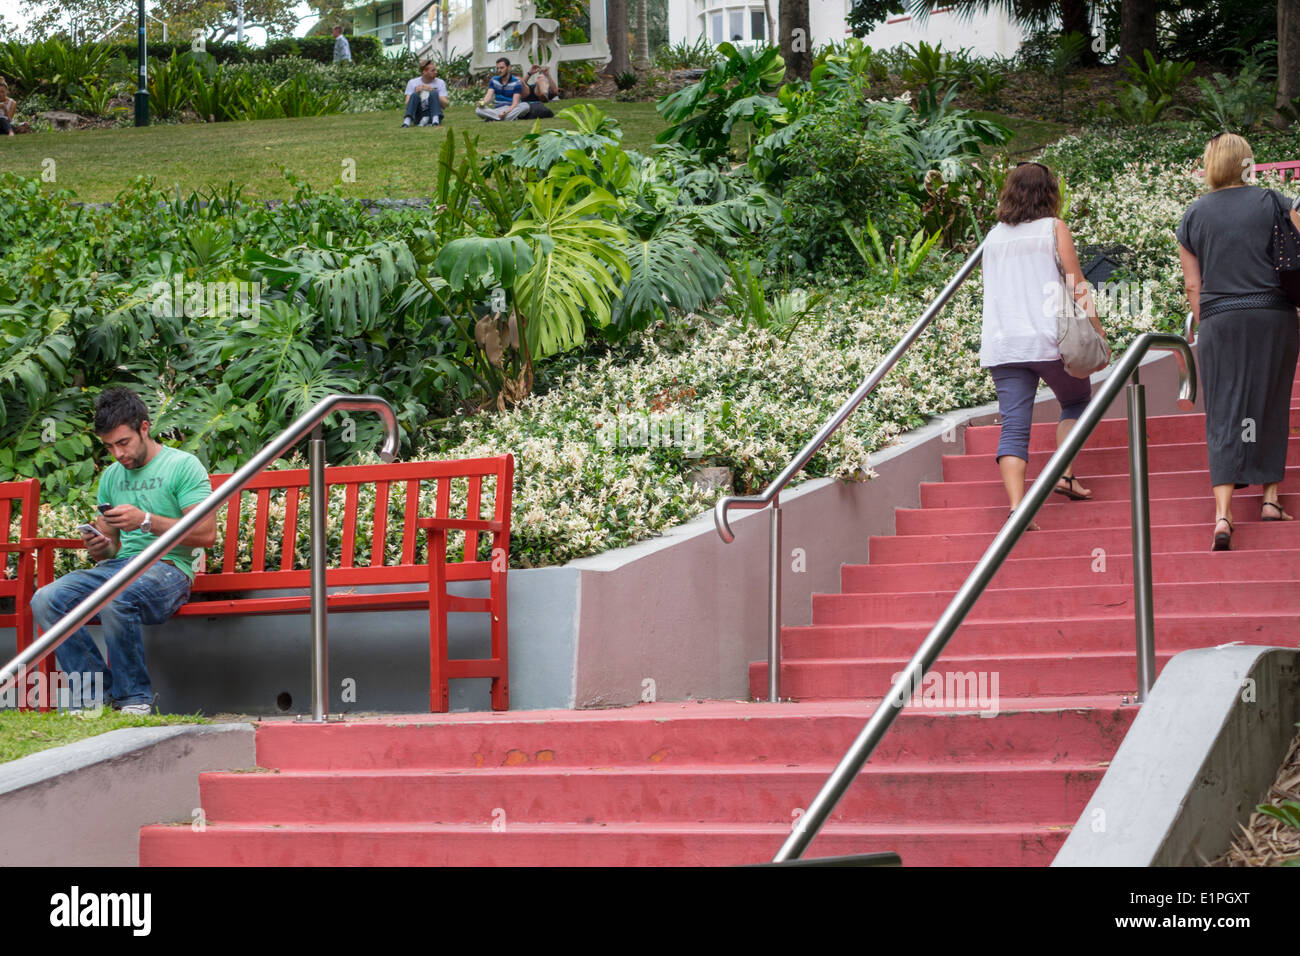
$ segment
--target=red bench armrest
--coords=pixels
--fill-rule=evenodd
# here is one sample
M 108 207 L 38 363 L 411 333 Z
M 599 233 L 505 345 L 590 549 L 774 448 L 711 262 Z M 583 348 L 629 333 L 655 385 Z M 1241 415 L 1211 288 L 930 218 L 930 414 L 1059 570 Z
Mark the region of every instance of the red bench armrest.
M 419 518 L 416 522 L 420 528 L 431 530 L 435 529 L 495 532 L 503 530 L 503 523 L 498 521 L 491 521 L 467 519 L 433 518 Z

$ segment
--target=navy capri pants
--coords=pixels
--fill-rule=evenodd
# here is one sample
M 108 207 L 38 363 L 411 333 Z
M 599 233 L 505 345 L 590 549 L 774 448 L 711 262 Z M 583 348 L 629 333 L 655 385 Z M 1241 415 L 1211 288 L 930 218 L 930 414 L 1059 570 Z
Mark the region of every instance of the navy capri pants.
M 996 457 L 1010 455 L 1027 461 L 1034 399 L 1040 379 L 1051 389 L 1061 406 L 1060 421 L 1078 419 L 1091 399 L 1091 381 L 1086 378 L 1075 378 L 1066 371 L 1060 358 L 1051 361 L 997 365 L 989 368 L 995 384 L 1002 423 Z

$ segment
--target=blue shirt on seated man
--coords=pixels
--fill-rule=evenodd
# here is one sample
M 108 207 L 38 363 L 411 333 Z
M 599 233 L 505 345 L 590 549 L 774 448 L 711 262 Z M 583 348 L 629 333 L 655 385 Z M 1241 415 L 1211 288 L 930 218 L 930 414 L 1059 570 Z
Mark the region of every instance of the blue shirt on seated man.
M 486 121 L 514 120 L 527 115 L 529 106 L 522 102 L 523 92 L 523 85 L 521 80 L 511 74 L 511 64 L 507 58 L 503 57 L 496 60 L 496 74 L 489 80 L 488 89 L 475 113 Z
M 94 430 L 115 460 L 101 475 L 97 497 L 100 512 L 92 524 L 99 531 L 81 530 L 81 538 L 96 566 L 72 571 L 37 591 L 31 601 L 33 620 L 44 633 L 211 494 L 210 478 L 195 455 L 159 443 L 151 435 L 148 408 L 129 388 L 109 388 L 96 399 Z M 69 675 L 79 675 L 82 689 L 101 682 L 106 694 L 123 713 L 150 714 L 154 697 L 145 659 L 142 624 L 163 624 L 190 596 L 195 556 L 216 542 L 216 513 L 201 522 L 173 548 L 99 611 L 108 665 L 84 625 L 71 635 L 54 651 L 59 668 Z M 86 700 L 74 681 L 73 710 L 96 709 L 103 702 Z

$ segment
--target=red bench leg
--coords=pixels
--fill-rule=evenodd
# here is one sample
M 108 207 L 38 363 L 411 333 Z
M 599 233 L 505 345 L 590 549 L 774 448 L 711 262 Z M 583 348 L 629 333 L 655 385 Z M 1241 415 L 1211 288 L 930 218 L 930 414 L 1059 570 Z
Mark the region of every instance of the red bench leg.
M 446 530 L 431 529 L 429 541 L 429 617 L 430 639 L 430 712 L 449 712 L 449 683 L 447 675 L 448 641 L 447 634 L 449 606 L 446 578 Z
M 493 710 L 504 711 L 509 709 L 508 631 L 506 573 L 494 571 L 491 576 L 490 594 L 492 611 L 491 634 L 491 656 L 498 661 L 499 674 L 491 680 L 491 706 Z

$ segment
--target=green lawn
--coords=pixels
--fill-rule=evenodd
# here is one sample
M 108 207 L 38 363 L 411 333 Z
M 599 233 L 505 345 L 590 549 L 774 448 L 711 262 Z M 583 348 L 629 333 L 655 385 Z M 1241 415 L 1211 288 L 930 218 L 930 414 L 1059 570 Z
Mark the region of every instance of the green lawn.
M 193 715 L 133 716 L 105 708 L 99 717 L 83 718 L 63 713 L 53 712 L 42 714 L 34 711 L 0 710 L 0 764 L 43 750 L 63 745 L 110 731 L 131 727 L 208 723 L 206 719 Z
M 972 111 L 972 116 L 998 122 L 1009 128 L 1013 134 L 1011 140 L 997 147 L 985 150 L 986 153 L 1000 153 L 1016 159 L 1020 159 L 1034 153 L 1065 135 L 1070 130 L 1065 124 L 1048 121 L 1009 116 L 994 112 L 980 111 Z
M 245 185 L 245 198 L 285 198 L 293 192 L 279 171 L 283 165 L 318 189 L 340 184 L 344 195 L 368 198 L 423 196 L 434 177 L 433 166 L 444 135 L 466 131 L 479 138 L 480 152 L 497 152 L 533 126 L 524 122 L 485 123 L 474 115 L 471 107 L 451 106 L 443 129 L 400 129 L 400 111 L 279 120 L 42 133 L 0 139 L 0 170 L 39 178 L 53 160 L 54 183 L 86 201 L 109 201 L 134 177 L 146 174 L 170 189 L 176 183 L 184 192 L 232 182 Z M 664 125 L 651 103 L 593 102 L 620 122 L 626 147 L 646 152 Z M 541 122 L 544 127 L 569 125 L 558 118 Z M 355 182 L 342 182 L 345 171 L 354 171 Z M 584 101 L 564 101 L 564 108 Z

